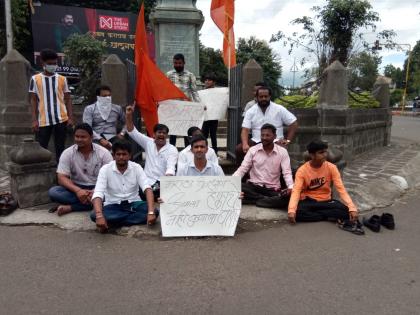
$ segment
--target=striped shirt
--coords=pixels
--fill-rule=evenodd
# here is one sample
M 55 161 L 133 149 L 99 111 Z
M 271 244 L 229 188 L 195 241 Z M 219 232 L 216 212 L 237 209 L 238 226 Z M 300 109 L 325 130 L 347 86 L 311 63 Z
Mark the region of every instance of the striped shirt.
M 196 102 L 200 102 L 200 98 L 197 92 L 196 79 L 193 73 L 189 72 L 190 71 L 184 70 L 179 73 L 175 70 L 171 70 L 166 73 L 166 75 L 172 83 L 176 86 L 192 101 Z
M 55 74 L 51 76 L 47 76 L 41 73 L 32 76 L 28 92 L 36 94 L 38 103 L 38 117 L 39 127 L 44 127 L 68 121 L 68 117 L 67 110 L 65 105 L 64 96 L 65 93 L 70 93 L 66 78 L 58 74 Z

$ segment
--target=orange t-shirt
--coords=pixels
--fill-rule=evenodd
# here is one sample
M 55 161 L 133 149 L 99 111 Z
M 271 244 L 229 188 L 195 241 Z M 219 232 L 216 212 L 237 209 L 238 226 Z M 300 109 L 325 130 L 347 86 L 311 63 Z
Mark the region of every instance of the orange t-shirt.
M 332 193 L 331 186 L 334 185 L 344 203 L 349 209 L 350 212 L 357 212 L 357 208 L 353 203 L 343 184 L 340 174 L 336 166 L 329 162 L 324 162 L 320 168 L 314 168 L 310 166 L 310 162 L 307 162 L 299 168 L 295 177 L 295 181 L 288 208 L 288 213 L 295 213 L 296 211 L 299 200 L 303 200 L 307 197 L 320 201 L 328 201 L 332 199 Z

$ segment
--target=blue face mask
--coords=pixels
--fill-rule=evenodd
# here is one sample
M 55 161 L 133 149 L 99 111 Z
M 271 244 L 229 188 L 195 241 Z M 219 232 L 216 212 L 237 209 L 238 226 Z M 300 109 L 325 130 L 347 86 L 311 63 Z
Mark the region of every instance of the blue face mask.
M 44 65 L 44 70 L 49 73 L 55 73 L 58 66 L 56 65 L 50 65 L 46 64 L 48 65 Z

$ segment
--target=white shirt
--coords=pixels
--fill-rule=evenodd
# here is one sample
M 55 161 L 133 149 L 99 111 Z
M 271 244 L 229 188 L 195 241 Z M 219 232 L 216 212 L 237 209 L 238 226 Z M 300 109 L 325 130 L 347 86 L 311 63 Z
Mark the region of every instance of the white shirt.
M 115 161 L 113 161 L 101 167 L 92 199 L 97 198 L 104 200 L 104 205 L 115 204 L 119 204 L 126 199 L 130 202 L 140 201 L 139 192 L 139 186 L 143 191 L 146 189 L 151 187 L 147 183 L 147 178 L 145 173 L 139 164 L 129 161 L 127 168 L 123 174 L 117 168 Z
M 175 175 L 175 170 L 178 157 L 178 152 L 175 146 L 172 145 L 167 142 L 158 152 L 154 139 L 146 136 L 142 134 L 134 127 L 132 131 L 128 133 L 130 137 L 144 149 L 146 155 L 146 159 L 145 166 L 144 170 L 149 180 L 149 185 L 153 185 L 161 176 L 170 175 Z
M 252 107 L 258 103 L 254 100 L 256 99 L 254 99 L 252 100 L 247 103 L 246 104 L 243 111 L 242 117 L 244 117 L 246 112 Z
M 259 105 L 253 106 L 246 112 L 242 125 L 243 128 L 247 128 L 252 130 L 252 140 L 257 143 L 261 141 L 261 128 L 263 124 L 268 123 L 272 124 L 276 128 L 276 132 L 277 136 L 276 140 L 284 138 L 283 131 L 283 125 L 290 125 L 296 121 L 296 117 L 283 106 L 272 102 L 271 101 L 264 114 Z
M 207 160 L 207 163 L 203 170 L 198 170 L 195 165 L 193 161 L 187 164 L 182 164 L 178 166 L 177 175 L 178 176 L 224 176 L 224 173 L 221 167 L 216 163 Z
M 178 166 L 179 168 L 181 164 L 189 164 L 189 163 L 194 161 L 194 155 L 191 150 L 191 145 L 188 145 L 187 147 L 180 152 L 179 151 L 178 162 Z M 208 150 L 206 154 L 206 159 L 216 164 L 218 164 L 218 158 L 214 150 L 210 147 L 208 147 Z

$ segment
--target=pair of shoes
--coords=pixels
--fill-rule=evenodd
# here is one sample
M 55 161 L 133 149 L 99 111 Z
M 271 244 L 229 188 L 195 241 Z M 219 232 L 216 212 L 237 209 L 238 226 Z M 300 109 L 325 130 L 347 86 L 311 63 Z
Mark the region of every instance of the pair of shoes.
M 363 226 L 358 220 L 354 222 L 352 222 L 349 220 L 343 220 L 345 221 L 340 220 L 338 222 L 337 220 L 338 227 L 343 230 L 350 232 L 357 235 L 364 235 L 365 233 Z
M 392 214 L 388 213 L 383 213 L 380 218 L 378 215 L 372 215 L 369 219 L 365 218 L 363 220 L 363 224 L 367 227 L 374 232 L 379 232 L 380 230 L 380 226 L 382 225 L 388 229 L 392 230 L 395 229 L 395 224 L 394 219 Z

